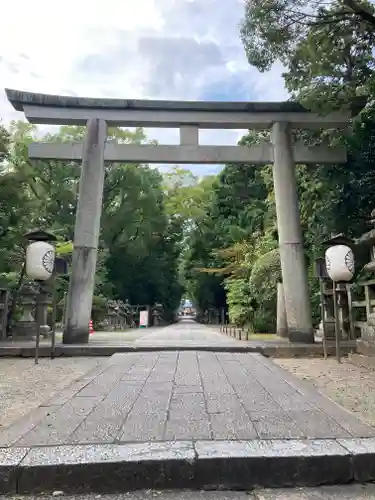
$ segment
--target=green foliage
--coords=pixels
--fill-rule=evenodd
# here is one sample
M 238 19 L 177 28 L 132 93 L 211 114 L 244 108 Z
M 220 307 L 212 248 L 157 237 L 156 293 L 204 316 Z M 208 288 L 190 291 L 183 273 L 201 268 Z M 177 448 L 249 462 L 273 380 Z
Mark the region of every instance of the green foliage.
M 228 306 L 230 320 L 239 325 L 247 325 L 251 330 L 261 332 L 274 332 L 276 325 L 276 298 L 277 282 L 282 280 L 277 242 L 276 212 L 273 189 L 272 170 L 270 166 L 255 169 L 244 165 L 235 166 L 227 165 L 214 183 L 211 205 L 208 209 L 205 223 L 201 222 L 201 232 L 192 234 L 184 266 L 186 285 L 192 299 L 201 309 Z M 318 285 L 313 273 L 315 259 L 323 254 L 322 241 L 330 236 L 331 232 L 343 232 L 352 237 L 360 235 L 366 228 L 366 221 L 374 205 L 372 192 L 375 181 L 375 117 L 370 108 L 353 126 L 351 135 L 343 138 L 348 150 L 348 160 L 346 165 L 296 165 L 301 218 L 309 280 L 314 325 L 318 324 L 320 319 Z M 303 138 L 306 142 L 317 144 L 330 138 L 312 133 L 304 133 Z M 254 134 L 251 132 L 241 140 L 244 144 L 254 141 Z
M 307 108 L 322 111 L 333 109 L 341 109 L 359 95 L 363 95 L 367 97 L 373 93 L 375 78 L 375 61 L 374 57 L 375 37 L 375 25 L 372 30 L 358 17 L 353 17 L 349 23 L 345 16 L 346 7 L 334 3 L 319 14 L 322 22 L 311 27 L 306 37 L 299 42 L 287 63 L 288 71 L 284 76 L 287 89 Z M 337 17 L 337 21 L 334 26 L 323 21 L 328 16 Z
M 253 264 L 249 281 L 249 295 L 252 299 L 254 311 L 252 321 L 253 330 L 264 333 L 274 333 L 276 329 L 276 317 L 275 313 L 277 304 L 277 283 L 282 281 L 280 263 L 280 258 L 278 249 L 273 249 L 261 255 Z
M 253 325 L 254 307 L 249 290 L 249 284 L 248 279 L 242 278 L 230 279 L 230 278 L 225 281 L 225 288 L 227 293 L 226 298 L 229 309 L 229 316 L 230 322 L 238 326 Z
M 323 0 L 245 0 L 245 14 L 241 29 L 241 36 L 249 63 L 262 71 L 269 70 L 274 62 L 279 61 L 288 66 L 301 45 L 313 35 L 326 29 L 326 36 L 322 39 L 323 47 L 317 48 L 317 52 L 326 56 L 326 52 L 331 50 L 328 45 L 334 38 L 338 44 L 342 35 L 343 26 L 360 26 L 358 37 L 361 43 L 365 43 L 367 37 L 361 38 L 363 34 L 375 31 L 374 6 L 366 0 L 337 0 L 328 4 Z M 325 65 L 325 58 L 321 61 Z
M 182 228 L 176 225 L 165 209 L 168 199 L 163 189 L 163 179 L 159 172 L 146 166 L 114 164 L 106 166 L 101 229 L 94 294 L 93 316 L 103 310 L 107 299 L 120 299 L 135 304 L 153 305 L 156 301 L 162 303 L 166 318 L 171 319 L 178 305 L 183 291 L 177 279 Z M 7 130 L 0 128 L 0 281 L 15 290 L 20 286 L 19 279 L 24 259 L 24 234 L 32 228 L 39 227 L 53 232 L 57 237 L 57 255 L 70 261 L 73 249 L 74 228 L 80 170 L 76 163 L 59 161 L 29 161 L 27 147 L 35 139 L 35 127 L 23 122 L 13 122 Z M 133 132 L 116 128 L 109 128 L 109 138 L 124 143 L 139 143 L 147 141 L 142 129 L 137 129 Z M 59 134 L 48 134 L 43 140 L 60 142 L 82 140 L 85 132 L 84 127 L 69 127 L 61 127 Z M 68 277 L 58 277 L 58 303 L 62 305 L 64 293 L 68 290 Z
M 245 0 L 245 14 L 241 29 L 241 36 L 249 63 L 261 71 L 269 70 L 275 62 L 280 61 L 286 69 L 284 76 L 286 88 L 294 99 L 315 112 L 322 113 L 352 107 L 355 97 L 367 96 L 367 106 L 354 122 L 352 130 L 347 134 L 320 131 L 314 132 L 296 131 L 296 137 L 309 144 L 340 143 L 348 147 L 348 159 L 346 165 L 296 165 L 301 218 L 310 286 L 314 323 L 320 321 L 318 284 L 313 275 L 313 261 L 323 253 L 322 242 L 333 232 L 342 232 L 352 237 L 360 235 L 366 228 L 366 220 L 374 205 L 372 193 L 375 179 L 374 115 L 375 89 L 375 6 L 366 0 L 337 0 L 328 3 L 320 0 Z M 259 168 L 248 185 L 243 177 L 245 171 L 227 166 L 219 180 L 219 189 L 225 198 L 215 200 L 213 211 L 219 220 L 222 212 L 224 220 L 218 224 L 217 232 L 223 225 L 225 229 L 220 240 L 222 248 L 234 248 L 236 243 L 246 240 L 248 248 L 258 248 L 243 257 L 241 265 L 242 273 L 226 279 L 227 298 L 232 321 L 243 322 L 244 317 L 258 330 L 267 331 L 274 325 L 276 306 L 276 282 L 281 276 L 277 249 L 263 247 L 262 242 L 267 240 L 275 243 L 277 238 L 275 205 L 273 191 L 271 167 Z M 262 140 L 264 134 L 250 132 L 241 142 L 250 144 Z M 233 265 L 228 261 L 220 264 L 222 270 L 233 269 Z M 243 191 L 253 195 L 246 198 L 236 185 L 243 185 Z M 212 245 L 211 260 L 215 262 L 216 246 Z M 230 174 L 229 183 L 224 180 Z

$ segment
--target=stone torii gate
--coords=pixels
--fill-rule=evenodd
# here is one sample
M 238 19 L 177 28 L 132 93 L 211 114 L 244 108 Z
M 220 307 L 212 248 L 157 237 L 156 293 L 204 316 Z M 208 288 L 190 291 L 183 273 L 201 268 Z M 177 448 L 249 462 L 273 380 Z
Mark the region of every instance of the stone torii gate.
M 289 337 L 291 341 L 310 342 L 314 341 L 298 203 L 295 170 L 295 163 L 346 163 L 346 151 L 342 148 L 331 148 L 323 146 L 307 147 L 301 143 L 292 144 L 290 129 L 313 129 L 345 127 L 362 106 L 350 112 L 337 112 L 324 116 L 309 112 L 298 104 L 290 102 L 273 103 L 166 101 L 83 98 L 47 95 L 6 89 L 7 97 L 16 110 L 23 111 L 28 121 L 35 124 L 87 125 L 85 144 L 75 143 L 34 143 L 29 146 L 29 158 L 64 160 L 82 160 L 81 176 L 75 228 L 73 258 L 63 343 L 88 343 L 88 326 L 91 313 L 100 225 L 105 162 L 193 164 L 245 163 L 256 165 L 273 164 L 273 172 L 281 264 Z M 180 145 L 127 145 L 107 142 L 107 125 L 129 127 L 155 127 L 180 128 Z M 272 143 L 264 142 L 249 147 L 231 146 L 199 146 L 199 129 L 268 129 L 272 128 Z

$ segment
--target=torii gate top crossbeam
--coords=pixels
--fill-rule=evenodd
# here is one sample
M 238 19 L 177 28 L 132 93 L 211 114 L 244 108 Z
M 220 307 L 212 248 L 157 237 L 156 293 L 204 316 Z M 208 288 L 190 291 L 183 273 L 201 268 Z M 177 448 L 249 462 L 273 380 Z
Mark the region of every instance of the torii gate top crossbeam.
M 85 98 L 68 96 L 50 95 L 6 89 L 8 99 L 16 110 L 23 111 L 29 122 L 37 124 L 58 124 L 85 125 L 88 119 L 93 118 L 103 119 L 111 126 L 168 127 L 172 128 L 187 125 L 193 125 L 199 128 L 247 129 L 251 128 L 264 129 L 268 128 L 275 122 L 287 122 L 296 128 L 306 128 L 310 129 L 325 128 L 335 128 L 347 125 L 351 117 L 356 115 L 363 108 L 364 103 L 362 99 L 355 101 L 350 110 L 343 112 L 335 112 L 328 115 L 322 116 L 310 112 L 297 103 L 291 102 L 219 102 L 197 101 L 133 100 L 119 99 Z

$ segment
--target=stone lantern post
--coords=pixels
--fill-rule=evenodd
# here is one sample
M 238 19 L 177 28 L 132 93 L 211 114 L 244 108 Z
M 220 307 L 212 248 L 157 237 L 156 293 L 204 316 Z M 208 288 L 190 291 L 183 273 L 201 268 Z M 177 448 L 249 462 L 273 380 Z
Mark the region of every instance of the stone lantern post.
M 26 275 L 29 279 L 33 280 L 39 284 L 39 292 L 36 298 L 36 344 L 35 363 L 38 363 L 39 347 L 40 335 L 47 336 L 50 330 L 47 321 L 49 300 L 48 297 L 48 289 L 44 283 L 53 276 L 55 268 L 55 247 L 49 242 L 56 241 L 56 237 L 51 233 L 40 230 L 27 233 L 25 236 L 29 243 L 26 250 Z
M 17 322 L 15 326 L 12 330 L 12 340 L 31 340 L 35 339 L 36 333 L 36 323 L 34 315 L 35 303 L 35 298 L 37 294 L 37 291 L 31 283 L 24 283 L 21 288 L 20 293 L 20 302 L 22 309 L 22 313 L 21 317 Z
M 346 339 L 349 337 L 350 327 L 350 321 L 347 288 L 347 283 L 351 281 L 355 272 L 354 254 L 352 248 L 354 241 L 341 234 L 331 238 L 325 242 L 328 247 L 325 253 L 325 262 L 327 274 L 332 281 L 332 291 L 335 325 L 336 353 L 337 361 L 340 362 L 340 342 L 342 337 Z
M 327 265 L 327 259 L 324 259 L 324 266 L 322 265 L 323 274 L 321 275 L 322 281 L 323 308 L 324 312 L 322 319 L 325 329 L 327 340 L 334 340 L 335 336 L 334 290 L 333 281 L 328 267 L 332 267 L 332 263 Z M 322 243 L 327 253 L 328 249 L 332 259 L 332 251 L 334 254 L 334 265 L 340 264 L 340 272 L 348 273 L 345 262 L 345 256 L 349 250 L 353 256 L 352 249 L 354 245 L 354 241 L 343 234 L 339 234 L 331 237 Z M 350 330 L 349 309 L 346 290 L 346 282 L 350 280 L 354 273 L 354 268 L 353 266 L 351 276 L 349 280 L 336 280 L 336 290 L 340 297 L 340 302 L 341 306 L 339 311 L 341 328 L 340 329 L 342 338 L 347 340 L 350 336 Z M 346 247 L 347 249 L 343 259 L 337 253 L 340 247 Z M 337 250 L 329 250 L 334 248 L 335 246 Z M 354 265 L 354 255 L 352 265 Z M 339 259 L 337 262 L 337 256 Z

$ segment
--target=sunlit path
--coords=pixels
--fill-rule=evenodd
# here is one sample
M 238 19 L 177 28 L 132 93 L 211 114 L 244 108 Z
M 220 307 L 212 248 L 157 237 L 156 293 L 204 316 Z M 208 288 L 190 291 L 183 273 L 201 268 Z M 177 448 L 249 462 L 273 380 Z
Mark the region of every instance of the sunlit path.
M 186 345 L 210 345 L 214 346 L 222 344 L 231 344 L 240 343 L 239 341 L 224 335 L 211 327 L 208 327 L 197 323 L 191 319 L 183 319 L 175 324 L 162 328 L 152 328 L 146 331 L 144 335 L 134 341 L 136 345 L 140 344 L 165 345 L 177 345 L 181 346 Z

